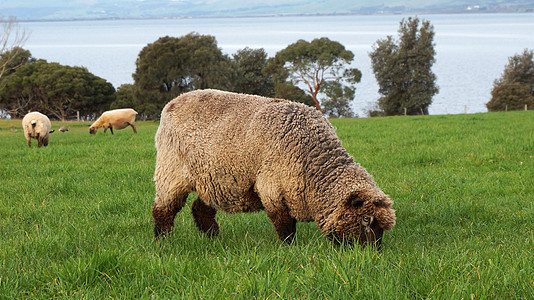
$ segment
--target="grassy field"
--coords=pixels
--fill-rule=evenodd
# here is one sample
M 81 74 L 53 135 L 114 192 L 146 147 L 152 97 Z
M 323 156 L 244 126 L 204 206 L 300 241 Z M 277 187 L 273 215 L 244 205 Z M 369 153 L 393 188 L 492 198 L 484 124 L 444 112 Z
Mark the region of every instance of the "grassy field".
M 66 124 L 69 128 L 68 133 L 53 132 L 48 148 L 27 147 L 19 120 L 0 120 L 0 299 L 41 298 L 227 298 L 248 299 L 252 298 L 347 299 L 360 298 L 387 299 L 534 299 L 534 111 L 463 115 L 331 120 L 345 147 L 373 176 L 381 188 L 394 200 L 398 225 L 385 234 L 382 253 L 356 247 L 336 247 L 321 235 L 314 223 L 298 223 L 295 246 L 287 246 L 280 242 L 265 213 L 227 215 L 221 212 L 217 216 L 222 235 L 213 239 L 200 234 L 194 226 L 190 212 L 191 199 L 176 218 L 174 231 L 159 244 L 153 240 L 151 209 L 154 197 L 153 173 L 155 162 L 154 135 L 158 125 L 154 122 L 137 122 L 138 134 L 134 135 L 130 128 L 105 134 L 101 130 L 94 136 L 88 134 L 88 123 L 52 123 L 55 130 Z

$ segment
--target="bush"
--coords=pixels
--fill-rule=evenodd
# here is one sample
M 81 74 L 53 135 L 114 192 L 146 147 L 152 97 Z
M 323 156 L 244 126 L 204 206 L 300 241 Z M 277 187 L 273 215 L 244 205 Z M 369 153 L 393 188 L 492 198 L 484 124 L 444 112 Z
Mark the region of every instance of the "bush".
M 492 99 L 486 105 L 489 111 L 523 110 L 526 105 L 532 109 L 534 105 L 534 54 L 533 50 L 525 49 L 522 53 L 509 57 L 509 61 L 505 68 L 503 73 L 499 79 L 495 80 L 492 92 Z
M 516 82 L 497 85 L 495 85 L 492 91 L 492 98 L 486 105 L 489 111 L 523 110 L 526 104 L 532 110 L 534 107 L 534 97 L 531 93 L 531 88 L 527 85 L 521 84 Z

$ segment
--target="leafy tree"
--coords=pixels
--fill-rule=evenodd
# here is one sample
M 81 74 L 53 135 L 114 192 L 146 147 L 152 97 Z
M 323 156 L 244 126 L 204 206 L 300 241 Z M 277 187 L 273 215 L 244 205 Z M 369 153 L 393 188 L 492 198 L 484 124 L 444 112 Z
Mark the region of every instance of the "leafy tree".
M 98 114 L 104 110 L 108 109 L 110 104 L 115 100 L 116 95 L 116 91 L 112 84 L 106 81 L 106 80 L 91 73 L 85 67 L 77 67 L 63 66 L 71 76 L 72 76 L 69 83 L 65 77 L 63 77 L 65 85 L 60 93 L 67 103 L 72 102 L 72 107 L 73 111 L 79 111 L 81 116 L 93 117 L 91 116 L 98 117 Z
M 110 106 L 111 109 L 126 108 L 133 108 L 139 113 L 139 117 L 143 119 L 157 119 L 161 111 L 154 102 L 146 101 L 141 101 L 143 93 L 134 85 L 130 84 L 122 84 L 117 90 L 116 95 L 116 99 Z
M 155 42 L 144 47 L 139 54 L 136 64 L 136 70 L 133 76 L 138 98 L 147 104 L 145 114 L 153 116 L 159 113 L 163 107 L 168 101 L 182 93 L 193 90 L 209 88 L 228 89 L 230 83 L 226 75 L 230 69 L 230 61 L 217 46 L 216 40 L 213 36 L 191 33 L 179 38 L 166 36 L 159 39 Z
M 350 103 L 354 98 L 355 88 L 348 86 L 344 86 L 338 82 L 329 82 L 324 85 L 322 89 L 327 98 L 322 101 L 324 109 L 324 113 L 330 118 L 350 118 L 354 117 L 354 113 L 350 107 Z
M 16 68 L 28 63 L 35 62 L 35 58 L 33 58 L 30 51 L 23 49 L 19 47 L 15 47 L 9 51 L 7 51 L 0 55 L 0 65 L 4 70 L 3 76 L 7 76 L 16 70 Z M 1 80 L 2 75 L 0 79 Z
M 500 79 L 496 80 L 496 85 L 516 82 L 524 85 L 528 85 L 534 92 L 534 50 L 524 49 L 523 54 L 517 54 L 509 58 L 509 63 L 505 67 L 505 69 Z
M 324 37 L 309 42 L 302 40 L 290 45 L 277 53 L 271 63 L 276 68 L 282 69 L 289 80 L 294 86 L 304 85 L 306 91 L 312 98 L 317 109 L 322 112 L 318 96 L 324 83 L 336 81 L 351 85 L 357 83 L 361 80 L 361 72 L 357 69 L 348 67 L 355 57 L 352 52 L 348 50 L 340 43 Z
M 491 93 L 492 94 L 492 98 L 486 105 L 489 111 L 523 110 L 526 104 L 530 109 L 534 108 L 534 96 L 531 89 L 528 85 L 522 84 L 518 82 L 513 82 L 511 83 L 501 84 L 494 87 Z
M 288 81 L 289 75 L 286 69 L 282 68 L 280 65 L 275 62 L 275 58 L 269 58 L 265 67 L 262 71 L 267 74 L 272 81 L 274 85 L 274 97 L 279 98 L 290 100 L 296 102 L 304 103 L 309 106 L 315 107 L 315 103 L 311 95 L 307 94 L 304 90 L 295 85 L 290 81 Z
M 296 102 L 303 103 L 312 107 L 316 107 L 312 97 L 303 90 L 298 87 L 294 85 L 290 82 L 283 81 L 281 82 L 275 82 L 275 97 L 278 98 L 290 100 Z
M 271 78 L 271 76 L 263 71 L 265 69 L 267 62 L 267 54 L 264 49 L 251 49 L 247 47 L 234 54 L 232 59 L 233 67 L 235 72 L 233 82 L 232 90 L 236 92 L 258 95 L 269 97 L 275 96 L 274 84 Z
M 504 71 L 500 79 L 495 80 L 492 92 L 492 99 L 486 105 L 489 111 L 517 110 L 524 109 L 525 103 L 530 107 L 534 106 L 533 100 L 534 96 L 534 54 L 533 50 L 525 49 L 522 54 L 517 54 L 509 58 L 509 63 L 505 67 Z
M 119 86 L 116 92 L 116 96 L 114 101 L 110 105 L 110 109 L 129 108 L 136 108 L 139 104 L 135 96 L 135 86 L 131 84 L 124 84 Z
M 422 21 L 421 26 L 418 18 L 409 18 L 401 20 L 399 31 L 399 42 L 395 41 L 392 36 L 377 41 L 373 47 L 373 51 L 369 54 L 372 62 L 372 67 L 379 86 L 379 92 L 382 96 L 378 99 L 378 105 L 386 115 L 397 115 L 404 114 L 405 110 L 409 115 L 428 114 L 428 108 L 432 101 L 432 97 L 439 91 L 435 82 L 436 77 L 431 68 L 435 61 L 435 53 L 433 40 L 434 36 L 434 29 L 429 21 Z
M 5 100 L 7 110 L 11 112 L 13 116 L 20 117 L 30 110 L 38 110 L 44 113 L 52 115 L 61 120 L 65 120 L 77 110 L 83 115 L 93 115 L 97 112 L 102 110 L 114 100 L 115 90 L 111 84 L 100 78 L 88 72 L 87 68 L 65 66 L 55 63 L 49 63 L 44 60 L 37 60 L 36 62 L 23 65 L 10 75 L 3 78 L 0 83 L 0 98 Z

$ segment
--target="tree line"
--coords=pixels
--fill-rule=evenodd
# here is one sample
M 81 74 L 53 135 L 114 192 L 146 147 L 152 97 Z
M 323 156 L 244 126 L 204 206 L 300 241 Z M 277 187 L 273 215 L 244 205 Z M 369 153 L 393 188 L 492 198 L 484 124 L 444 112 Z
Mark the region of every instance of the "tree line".
M 0 50 L 0 113 L 18 119 L 31 110 L 38 110 L 60 120 L 72 119 L 76 114 L 82 119 L 95 119 L 103 110 L 128 107 L 134 108 L 145 119 L 157 119 L 164 105 L 176 96 L 192 90 L 210 88 L 287 99 L 313 106 L 329 117 L 354 117 L 351 105 L 356 93 L 356 84 L 362 79 L 360 70 L 350 67 L 355 55 L 341 44 L 324 37 L 309 41 L 299 40 L 269 58 L 264 49 L 244 48 L 231 55 L 223 54 L 214 37 L 193 32 L 181 37 L 162 37 L 142 49 L 136 60 L 136 69 L 133 75 L 134 83 L 122 85 L 116 89 L 106 80 L 92 74 L 86 68 L 66 66 L 31 57 L 31 52 L 20 47 L 24 40 L 16 40 L 11 47 L 4 45 Z M 433 97 L 439 90 L 432 68 L 435 61 L 434 29 L 430 22 L 416 18 L 407 18 L 400 22 L 398 40 L 390 36 L 377 41 L 369 55 L 372 62 L 372 69 L 379 86 L 378 110 L 370 115 L 427 114 Z M 491 100 L 487 105 L 489 110 L 499 110 L 501 103 L 533 101 L 534 93 L 532 51 L 525 50 L 524 54 L 513 56 L 501 79 L 495 81 Z M 0 40 L 7 41 L 16 24 L 12 18 L 4 23 L 4 33 Z M 508 110 L 516 109 L 517 105 L 505 104 Z

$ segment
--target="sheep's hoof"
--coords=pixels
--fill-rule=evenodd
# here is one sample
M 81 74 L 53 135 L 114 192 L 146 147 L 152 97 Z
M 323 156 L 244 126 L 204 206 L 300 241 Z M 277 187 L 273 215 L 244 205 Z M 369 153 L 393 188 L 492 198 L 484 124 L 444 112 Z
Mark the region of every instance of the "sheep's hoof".
M 292 244 L 293 239 L 296 233 L 296 220 L 290 216 L 288 210 L 279 210 L 275 212 L 267 212 L 267 214 L 275 228 L 280 240 L 284 241 L 288 245 Z
M 154 235 L 156 240 L 159 240 L 160 238 L 164 238 L 165 236 L 166 231 L 163 228 L 156 226 L 154 228 Z

